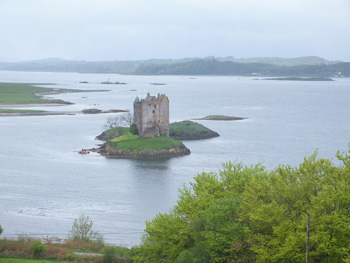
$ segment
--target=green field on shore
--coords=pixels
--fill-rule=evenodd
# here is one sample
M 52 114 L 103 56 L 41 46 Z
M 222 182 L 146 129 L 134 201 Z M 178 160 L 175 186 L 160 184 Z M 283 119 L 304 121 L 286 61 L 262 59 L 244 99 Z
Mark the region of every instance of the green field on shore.
M 50 88 L 39 87 L 34 85 L 51 85 L 49 84 L 38 84 L 16 83 L 0 83 L 0 104 L 34 104 L 57 103 L 61 103 L 66 104 L 68 103 L 61 100 L 51 99 L 50 100 L 42 98 L 37 94 L 44 93 L 49 93 L 56 94 L 66 92 L 78 92 L 79 90 L 62 89 Z

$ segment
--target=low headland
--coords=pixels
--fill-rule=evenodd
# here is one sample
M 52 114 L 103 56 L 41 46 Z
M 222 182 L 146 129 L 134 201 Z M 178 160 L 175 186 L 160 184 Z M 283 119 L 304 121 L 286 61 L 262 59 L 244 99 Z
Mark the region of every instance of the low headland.
M 267 78 L 263 80 L 273 80 L 290 81 L 335 81 L 331 78 L 325 77 L 283 77 L 279 78 Z
M 109 113 L 125 112 L 125 110 L 114 109 L 108 110 L 90 109 L 86 109 L 82 111 L 47 111 L 41 110 L 19 109 L 18 108 L 42 107 L 71 105 L 73 103 L 57 99 L 51 99 L 46 96 L 51 95 L 55 95 L 63 93 L 92 92 L 103 92 L 109 90 L 88 90 L 68 89 L 56 88 L 40 87 L 55 84 L 43 83 L 0 83 L 0 116 L 34 116 L 57 115 L 65 115 L 86 114 Z M 15 107 L 16 109 L 10 109 Z
M 197 118 L 193 120 L 206 120 L 223 121 L 228 121 L 243 120 L 247 118 L 241 117 L 230 116 L 220 115 L 210 115 L 208 116 L 203 117 L 201 118 Z

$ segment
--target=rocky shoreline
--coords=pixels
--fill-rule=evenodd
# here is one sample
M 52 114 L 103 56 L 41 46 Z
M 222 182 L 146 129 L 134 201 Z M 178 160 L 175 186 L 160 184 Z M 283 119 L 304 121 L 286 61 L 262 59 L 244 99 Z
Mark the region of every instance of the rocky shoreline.
M 102 145 L 99 149 L 92 149 L 91 151 L 97 152 L 104 156 L 108 158 L 116 158 L 135 159 L 139 159 L 162 158 L 168 158 L 181 156 L 188 155 L 190 154 L 190 150 L 186 147 L 184 146 L 168 149 L 164 149 L 155 151 L 151 151 L 143 150 L 138 152 L 136 151 L 128 151 L 118 150 L 106 143 Z

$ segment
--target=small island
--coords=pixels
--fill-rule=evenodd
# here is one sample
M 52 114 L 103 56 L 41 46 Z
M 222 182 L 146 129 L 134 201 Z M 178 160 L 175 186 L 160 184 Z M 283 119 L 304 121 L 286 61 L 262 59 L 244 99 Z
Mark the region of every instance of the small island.
M 196 120 L 205 120 L 222 121 L 228 121 L 243 120 L 247 118 L 242 117 L 229 116 L 221 115 L 209 115 L 209 116 L 193 119 Z
M 268 78 L 263 80 L 273 80 L 290 81 L 334 81 L 333 79 L 326 77 L 284 77 L 280 78 Z
M 124 127 L 114 127 L 106 131 L 96 138 L 101 139 L 107 139 L 109 140 L 98 149 L 91 149 L 109 158 L 128 158 L 132 159 L 141 158 L 167 158 L 186 155 L 190 154 L 190 150 L 181 142 L 169 137 L 169 98 L 164 94 L 159 94 L 156 96 L 152 96 L 148 93 L 145 99 L 136 98 L 134 102 L 134 113 L 133 117 L 125 118 L 129 120 L 130 128 Z
M 205 126 L 195 122 L 186 120 L 188 121 L 175 122 L 169 124 L 169 137 L 178 140 L 196 140 L 212 138 L 220 136 L 217 132 L 213 131 Z M 112 139 L 129 133 L 129 127 L 115 127 L 106 130 L 96 137 L 97 140 L 106 141 L 112 140 Z
M 181 142 L 168 137 L 163 136 L 159 136 L 151 138 L 141 138 L 137 135 L 128 134 L 130 135 L 123 135 L 108 141 L 101 148 L 96 151 L 102 155 L 111 158 L 128 158 L 133 159 L 162 158 L 166 158 L 186 155 L 190 154 L 190 150 Z
M 200 124 L 192 121 L 181 121 L 183 122 L 179 122 L 171 123 L 169 126 L 169 136 L 174 139 L 183 140 L 195 140 L 206 139 L 221 136 L 216 132 L 211 130 L 203 125 Z

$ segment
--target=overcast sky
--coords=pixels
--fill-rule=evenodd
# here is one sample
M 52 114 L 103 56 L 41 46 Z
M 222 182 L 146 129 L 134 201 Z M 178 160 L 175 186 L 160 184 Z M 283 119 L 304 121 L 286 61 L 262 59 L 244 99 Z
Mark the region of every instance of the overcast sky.
M 173 58 L 219 56 L 232 56 L 237 58 L 260 57 L 294 57 L 315 55 L 331 60 L 350 61 L 350 0 L 29 0 L 0 0 L 0 61 L 13 60 L 27 60 L 49 58 L 61 58 L 73 60 L 131 60 L 157 58 Z

